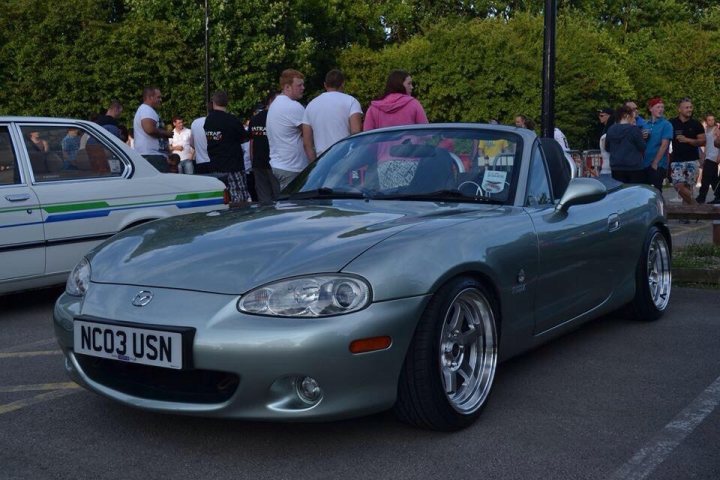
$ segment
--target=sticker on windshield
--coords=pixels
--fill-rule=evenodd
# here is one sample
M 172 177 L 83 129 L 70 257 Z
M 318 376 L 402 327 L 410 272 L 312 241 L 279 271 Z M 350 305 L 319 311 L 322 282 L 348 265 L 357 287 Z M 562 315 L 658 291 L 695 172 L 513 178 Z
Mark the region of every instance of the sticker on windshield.
M 493 171 L 485 170 L 482 183 L 482 188 L 485 192 L 490 193 L 499 193 L 504 189 L 506 181 L 507 176 L 507 172 L 503 171 Z

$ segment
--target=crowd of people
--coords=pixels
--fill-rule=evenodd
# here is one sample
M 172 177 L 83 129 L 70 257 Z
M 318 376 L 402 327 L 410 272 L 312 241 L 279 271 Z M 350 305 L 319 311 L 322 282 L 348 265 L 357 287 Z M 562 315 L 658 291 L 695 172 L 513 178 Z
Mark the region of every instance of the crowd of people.
M 158 113 L 163 98 L 158 87 L 145 87 L 142 103 L 135 113 L 132 130 L 126 132 L 117 122 L 123 106 L 114 101 L 106 113 L 95 120 L 121 137 L 128 137 L 128 143 L 161 172 L 212 174 L 225 180 L 233 202 L 257 201 L 270 204 L 279 194 L 304 168 L 338 140 L 361 131 L 389 126 L 428 123 L 428 119 L 420 102 L 412 96 L 413 80 L 408 72 L 396 69 L 389 74 L 384 91 L 373 100 L 364 113 L 358 100 L 344 92 L 345 77 L 336 68 L 326 74 L 323 92 L 304 107 L 299 101 L 305 92 L 304 75 L 295 69 L 286 69 L 279 78 L 279 90 L 267 96 L 247 122 L 227 111 L 229 99 L 225 91 L 215 91 L 208 106 L 209 115 L 193 120 L 188 130 L 181 116 L 172 117 L 172 130 L 166 129 Z M 703 124 L 693 118 L 693 103 L 688 97 L 677 103 L 678 116 L 670 120 L 665 119 L 665 104 L 659 96 L 647 100 L 648 119 L 639 114 L 637 104 L 630 100 L 616 109 L 605 108 L 597 112 L 603 130 L 599 145 L 603 159 L 600 175 L 610 175 L 620 182 L 649 184 L 661 190 L 664 179 L 668 178 L 686 204 L 705 203 L 709 190 L 714 192 L 713 204 L 720 203 L 720 185 L 718 173 L 720 134 L 713 115 L 706 114 Z M 570 149 L 565 135 L 556 127 L 553 135 L 570 159 Z M 534 130 L 534 122 L 526 115 L 516 115 L 515 126 Z M 693 190 L 702 171 L 699 195 L 693 197 Z
M 677 104 L 677 116 L 669 120 L 665 118 L 665 105 L 662 98 L 654 97 L 647 100 L 648 120 L 640 115 L 636 103 L 630 100 L 615 110 L 607 108 L 599 111 L 597 115 L 604 129 L 599 143 L 603 158 L 602 174 L 609 174 L 617 180 L 628 183 L 636 183 L 652 185 L 661 190 L 664 181 L 667 177 L 685 204 L 706 203 L 709 190 L 714 191 L 714 199 L 707 203 L 720 204 L 720 186 L 718 182 L 718 163 L 720 136 L 714 115 L 709 113 L 704 116 L 703 123 L 693 118 L 693 105 L 690 98 L 682 98 Z M 692 194 L 700 179 L 700 187 L 697 197 Z
M 158 87 L 146 87 L 143 92 L 143 102 L 135 113 L 132 129 L 123 132 L 117 122 L 123 107 L 114 101 L 108 113 L 95 120 L 124 139 L 160 172 L 215 175 L 226 183 L 233 203 L 253 201 L 270 204 L 288 184 L 311 162 L 337 141 L 360 131 L 389 126 L 428 122 L 422 104 L 411 95 L 413 88 L 412 78 L 406 71 L 396 70 L 389 74 L 384 92 L 371 102 L 364 115 L 358 100 L 344 92 L 345 78 L 341 71 L 334 69 L 327 73 L 324 84 L 325 92 L 312 100 L 305 108 L 299 101 L 304 95 L 304 75 L 296 69 L 286 69 L 279 78 L 280 91 L 269 94 L 246 123 L 227 110 L 229 100 L 227 92 L 217 91 L 212 95 L 207 116 L 194 119 L 188 129 L 182 116 L 172 117 L 172 130 L 167 130 L 158 112 L 162 102 L 162 93 Z

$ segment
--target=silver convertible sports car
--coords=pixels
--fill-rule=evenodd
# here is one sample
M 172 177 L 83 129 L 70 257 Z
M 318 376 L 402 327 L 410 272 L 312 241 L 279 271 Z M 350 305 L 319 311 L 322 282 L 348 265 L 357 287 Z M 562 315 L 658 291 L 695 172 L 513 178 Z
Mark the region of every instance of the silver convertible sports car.
M 54 310 L 55 329 L 70 377 L 84 387 L 124 404 L 158 412 L 279 421 L 333 420 L 393 408 L 401 420 L 427 429 L 452 430 L 467 426 L 479 416 L 491 392 L 498 362 L 538 345 L 603 314 L 625 307 L 641 320 L 657 320 L 669 306 L 671 246 L 662 197 L 651 187 L 621 184 L 609 179 L 573 178 L 571 166 L 554 140 L 537 138 L 531 130 L 476 124 L 432 124 L 369 131 L 338 142 L 297 177 L 277 203 L 162 219 L 121 232 L 90 252 L 74 269 Z

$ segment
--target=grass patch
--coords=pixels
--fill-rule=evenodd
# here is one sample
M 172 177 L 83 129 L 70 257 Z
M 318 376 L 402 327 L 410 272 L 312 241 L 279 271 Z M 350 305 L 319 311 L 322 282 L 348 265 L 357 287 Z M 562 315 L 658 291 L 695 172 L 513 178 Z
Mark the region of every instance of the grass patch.
M 680 250 L 676 251 L 673 257 L 673 266 L 685 268 L 697 268 L 720 269 L 720 245 L 708 244 L 691 244 Z

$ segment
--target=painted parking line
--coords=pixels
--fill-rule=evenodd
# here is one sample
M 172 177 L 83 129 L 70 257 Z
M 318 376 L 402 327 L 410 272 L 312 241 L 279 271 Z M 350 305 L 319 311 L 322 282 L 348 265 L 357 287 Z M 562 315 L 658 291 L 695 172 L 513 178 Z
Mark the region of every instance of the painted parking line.
M 22 351 L 34 349 L 34 348 L 55 343 L 56 343 L 56 338 L 48 338 L 28 343 L 0 349 L 0 353 L 9 353 Z
M 25 352 L 18 352 L 4 353 L 0 353 L 0 359 L 13 358 L 22 358 L 42 356 L 46 356 L 61 355 L 62 351 L 58 349 L 54 350 L 37 351 Z
M 653 438 L 645 445 L 624 465 L 609 478 L 613 480 L 641 480 L 646 478 L 658 467 L 689 434 L 709 416 L 720 403 L 720 376 L 715 381 L 669 423 Z
M 63 382 L 61 383 L 52 383 L 28 385 L 4 386 L 0 386 L 0 393 L 12 392 L 31 391 L 63 390 L 81 388 L 73 382 Z
M 78 385 L 72 382 L 61 382 L 57 383 L 36 384 L 28 385 L 0 386 L 0 393 L 19 392 L 29 392 L 44 391 L 44 392 L 29 398 L 23 399 L 5 404 L 0 404 L 0 415 L 11 412 L 40 403 L 49 401 L 67 396 L 78 392 L 82 390 Z M 4 359 L 25 358 L 62 355 L 61 349 L 27 351 L 27 350 L 52 344 L 57 341 L 53 338 L 49 338 L 10 347 L 0 350 L 0 360 Z
M 75 389 L 65 389 L 55 390 L 44 393 L 25 399 L 2 405 L 0 405 L 0 415 L 19 410 L 23 408 L 44 402 L 56 399 L 80 392 L 82 389 L 79 388 Z

